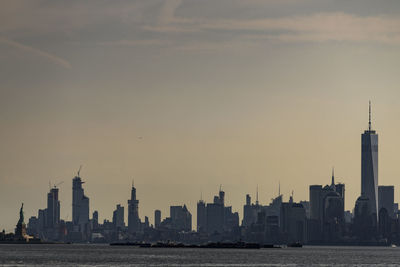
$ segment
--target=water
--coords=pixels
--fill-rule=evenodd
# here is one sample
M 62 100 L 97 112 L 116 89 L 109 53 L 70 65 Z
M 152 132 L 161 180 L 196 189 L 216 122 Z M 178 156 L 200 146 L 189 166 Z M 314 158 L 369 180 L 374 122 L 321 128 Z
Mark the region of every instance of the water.
M 0 266 L 7 266 L 329 266 L 333 265 L 346 266 L 400 266 L 400 248 L 382 247 L 313 247 L 270 249 L 250 250 L 228 249 L 195 249 L 122 247 L 103 245 L 75 245 L 0 245 Z

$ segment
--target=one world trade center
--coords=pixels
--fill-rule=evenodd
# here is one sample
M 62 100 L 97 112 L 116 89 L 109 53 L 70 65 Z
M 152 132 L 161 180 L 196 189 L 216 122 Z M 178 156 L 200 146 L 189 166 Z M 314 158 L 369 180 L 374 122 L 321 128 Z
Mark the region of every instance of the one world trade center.
M 361 195 L 369 199 L 369 206 L 370 214 L 375 214 L 378 222 L 378 135 L 371 127 L 371 104 L 369 101 L 369 121 L 368 130 L 365 130 L 361 136 L 362 142 L 362 148 L 361 171 Z

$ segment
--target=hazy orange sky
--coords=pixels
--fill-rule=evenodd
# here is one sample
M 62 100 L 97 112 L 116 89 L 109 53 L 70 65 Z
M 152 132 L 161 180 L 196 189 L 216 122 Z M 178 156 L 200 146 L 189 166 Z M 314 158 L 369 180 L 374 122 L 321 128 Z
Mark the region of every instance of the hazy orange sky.
M 160 1 L 10 1 L 0 2 L 0 229 L 13 230 L 17 222 L 20 203 L 24 202 L 26 221 L 41 208 L 45 208 L 49 181 L 53 184 L 60 182 L 61 218 L 71 220 L 72 179 L 81 164 L 85 193 L 90 199 L 90 213 L 98 209 L 100 220 L 112 218 L 112 212 L 118 202 L 126 207 L 133 177 L 137 188 L 140 217 L 148 216 L 152 224 L 154 209 L 161 209 L 163 218 L 169 215 L 169 206 L 186 204 L 193 216 L 193 228 L 196 224 L 196 203 L 202 194 L 205 200 L 211 202 L 221 183 L 226 195 L 226 202 L 242 215 L 245 194 L 250 193 L 254 199 L 257 184 L 261 204 L 268 204 L 278 193 L 278 182 L 286 202 L 293 189 L 295 201 L 308 200 L 309 184 L 326 184 L 330 182 L 331 169 L 334 165 L 337 181 L 346 183 L 346 210 L 351 210 L 360 192 L 361 134 L 368 124 L 368 100 L 372 100 L 372 125 L 379 135 L 379 185 L 395 185 L 395 202 L 399 201 L 400 173 L 399 169 L 400 129 L 400 1 L 350 0 L 204 0 Z

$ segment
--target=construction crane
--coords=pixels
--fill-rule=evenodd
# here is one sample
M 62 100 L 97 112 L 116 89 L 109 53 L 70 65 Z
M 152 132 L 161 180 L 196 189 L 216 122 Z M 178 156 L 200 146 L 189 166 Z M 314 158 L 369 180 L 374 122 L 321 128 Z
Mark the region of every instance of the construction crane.
M 77 177 L 80 177 L 80 173 L 82 166 L 81 164 L 77 173 Z
M 56 188 L 60 185 L 64 183 L 64 181 L 62 181 L 54 185 L 54 188 Z

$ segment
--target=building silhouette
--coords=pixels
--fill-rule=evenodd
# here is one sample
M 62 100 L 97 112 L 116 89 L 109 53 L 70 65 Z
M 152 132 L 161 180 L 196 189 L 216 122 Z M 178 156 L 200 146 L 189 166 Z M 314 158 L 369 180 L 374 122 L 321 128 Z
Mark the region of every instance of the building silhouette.
M 172 229 L 173 229 L 177 231 L 184 231 L 188 232 L 192 230 L 192 216 L 188 209 L 187 209 L 186 205 L 182 205 L 184 206 L 170 206 L 171 230 Z
M 54 186 L 54 188 L 51 188 L 50 191 L 47 196 L 47 208 L 46 213 L 47 211 L 47 216 L 46 227 L 49 228 L 53 228 L 57 227 L 60 222 L 60 202 L 58 197 L 59 193 L 59 189 Z
M 395 218 L 395 215 L 394 210 L 395 212 L 394 203 L 394 186 L 384 186 L 382 185 L 378 187 L 378 200 L 379 214 L 381 213 L 382 209 L 385 209 L 387 213 L 390 218 Z
M 332 170 L 331 184 L 323 187 L 320 185 L 312 185 L 309 187 L 310 201 L 309 203 L 310 207 L 310 214 L 308 222 L 308 240 L 311 242 L 323 242 L 338 241 L 342 236 L 345 228 L 344 207 L 344 203 L 345 185 L 340 183 L 336 184 L 335 181 L 334 170 Z
M 92 227 L 93 229 L 97 229 L 99 225 L 98 215 L 98 211 L 96 210 L 95 210 L 92 215 Z
M 210 234 L 217 233 L 221 233 L 223 232 L 224 212 L 224 208 L 222 204 L 214 202 L 215 203 L 208 203 L 206 207 L 206 215 L 207 221 L 206 219 L 207 227 L 207 232 Z
M 197 206 L 197 231 L 200 233 L 216 236 L 215 241 L 217 241 L 223 237 L 222 234 L 226 237 L 230 237 L 233 230 L 238 230 L 239 224 L 239 217 L 237 212 L 232 212 L 232 206 L 225 206 L 225 193 L 220 186 L 220 189 L 217 196 L 215 196 L 212 203 L 206 203 L 202 200 L 198 201 Z
M 242 226 L 247 227 L 248 227 L 257 222 L 257 218 L 258 214 L 260 211 L 261 207 L 258 202 L 257 200 L 256 203 L 256 204 L 251 203 L 251 197 L 248 193 L 246 196 L 246 203 L 243 208 L 243 213 Z
M 360 196 L 356 201 L 354 209 L 354 216 L 352 233 L 358 240 L 363 241 L 367 241 L 372 239 L 376 234 L 377 227 L 376 226 L 376 219 L 375 215 L 371 217 L 371 209 L 370 202 L 369 198 L 364 196 Z
M 218 233 L 222 233 L 224 229 L 224 202 L 225 192 L 222 191 L 220 186 L 220 188 L 218 196 L 214 196 L 214 198 L 213 203 L 208 203 L 206 206 L 206 228 L 208 233 L 211 234 Z
M 394 186 L 378 186 L 378 199 L 379 199 L 378 203 L 379 207 L 378 214 L 378 228 L 380 236 L 389 240 L 392 227 L 392 223 L 396 218 L 395 210 L 394 205 Z
M 306 213 L 304 208 L 302 204 L 298 203 L 294 203 L 291 196 L 289 203 L 281 203 L 280 229 L 283 242 L 290 243 L 297 242 L 304 243 L 307 241 L 306 222 Z
M 160 226 L 161 222 L 161 211 L 159 210 L 155 210 L 154 215 L 154 227 L 157 228 Z
M 122 207 L 119 203 L 116 207 L 116 208 L 113 213 L 113 218 L 112 222 L 113 222 L 115 228 L 118 229 L 122 229 L 125 227 L 124 216 L 124 207 Z
M 141 229 L 141 222 L 139 216 L 139 200 L 136 199 L 136 189 L 132 183 L 131 194 L 131 198 L 128 202 L 128 231 L 131 233 L 135 233 L 140 231 Z
M 202 233 L 206 232 L 207 230 L 207 219 L 206 204 L 203 200 L 199 200 L 197 204 L 197 232 Z
M 370 215 L 374 215 L 376 222 L 378 219 L 378 135 L 371 127 L 371 103 L 369 103 L 369 117 L 368 130 L 365 130 L 361 137 L 362 142 L 362 146 L 361 171 L 361 194 L 364 198 L 368 198 Z
M 82 187 L 83 182 L 82 181 L 78 171 L 77 177 L 73 178 L 72 199 L 72 221 L 74 226 L 78 226 L 79 227 L 79 231 L 83 232 L 87 226 L 89 222 L 89 198 L 85 196 L 84 191 Z

